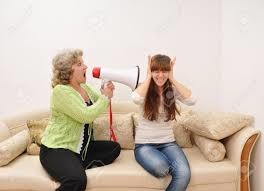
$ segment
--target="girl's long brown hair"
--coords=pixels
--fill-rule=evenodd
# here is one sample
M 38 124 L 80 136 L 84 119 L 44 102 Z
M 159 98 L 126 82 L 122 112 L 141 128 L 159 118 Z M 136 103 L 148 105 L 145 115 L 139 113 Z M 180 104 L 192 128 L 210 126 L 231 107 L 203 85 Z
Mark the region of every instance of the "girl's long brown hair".
M 166 121 L 172 120 L 176 120 L 176 113 L 180 114 L 178 109 L 177 109 L 174 92 L 172 86 L 172 84 L 169 79 L 167 80 L 163 86 L 163 90 L 161 95 L 158 92 L 158 87 L 154 81 L 152 77 L 151 80 L 145 99 L 144 108 L 144 117 L 149 120 L 152 121 L 157 119 L 159 115 L 159 108 L 161 104 L 163 104 L 166 115 Z M 159 54 L 152 57 L 150 66 L 151 72 L 156 71 L 168 71 L 168 73 L 171 69 L 171 60 L 168 56 Z M 163 98 L 161 103 L 161 96 Z

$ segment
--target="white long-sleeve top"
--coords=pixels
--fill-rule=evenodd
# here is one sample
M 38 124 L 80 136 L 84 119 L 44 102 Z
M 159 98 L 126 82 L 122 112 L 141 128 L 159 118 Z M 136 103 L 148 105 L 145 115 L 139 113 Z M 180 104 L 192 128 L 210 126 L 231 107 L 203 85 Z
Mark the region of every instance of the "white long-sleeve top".
M 138 126 L 136 127 L 135 134 L 135 143 L 137 144 L 154 143 L 166 143 L 175 141 L 173 130 L 173 122 L 172 120 L 165 122 L 166 118 L 166 115 L 163 106 L 160 106 L 159 111 L 159 116 L 157 120 L 151 121 L 143 117 L 144 111 L 144 100 L 145 98 L 140 96 L 136 91 L 133 91 L 131 95 L 133 102 L 141 106 L 140 113 L 140 115 L 138 121 Z M 194 105 L 196 101 L 196 99 L 193 95 L 193 93 L 189 98 L 185 99 L 183 99 L 178 95 L 180 94 L 175 93 L 175 101 L 179 100 L 181 102 L 186 105 Z

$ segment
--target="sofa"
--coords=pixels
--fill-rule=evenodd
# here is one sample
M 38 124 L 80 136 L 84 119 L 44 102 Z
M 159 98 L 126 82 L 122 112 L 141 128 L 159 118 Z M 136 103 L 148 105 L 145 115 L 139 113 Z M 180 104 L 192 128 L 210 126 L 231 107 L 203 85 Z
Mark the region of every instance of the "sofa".
M 219 141 L 223 144 L 225 149 L 225 153 L 222 160 L 215 162 L 209 161 L 204 155 L 198 145 L 194 144 L 190 147 L 182 148 L 190 164 L 191 172 L 191 179 L 187 191 L 242 191 L 250 191 L 250 176 L 254 167 L 250 161 L 251 152 L 261 132 L 254 128 L 253 125 L 247 125 Z M 168 184 L 171 177 L 157 178 L 152 176 L 143 169 L 136 161 L 134 157 L 133 146 L 126 143 L 126 141 L 133 131 L 130 130 L 121 136 L 117 136 L 118 140 L 122 141 L 122 150 L 120 156 L 115 160 L 113 164 L 86 170 L 88 182 L 86 190 L 93 191 L 155 191 L 164 190 Z M 0 167 L 0 191 L 51 191 L 56 189 L 59 184 L 50 177 L 41 166 L 38 155 L 29 155 L 26 151 L 27 145 L 20 145 L 21 149 L 19 155 L 15 157 L 7 164 Z M 49 116 L 49 109 L 42 109 L 4 118 L 0 120 L 2 124 L 9 128 L 7 132 L 0 134 L 0 146 L 9 139 L 24 131 L 28 131 L 27 120 L 40 120 Z M 130 102 L 114 102 L 112 106 L 114 117 L 113 121 L 119 116 L 125 115 L 129 113 L 137 113 L 139 110 L 138 106 Z M 125 122 L 121 124 L 125 126 L 129 123 Z M 195 138 L 191 135 L 191 142 Z M 106 117 L 108 112 L 102 114 Z

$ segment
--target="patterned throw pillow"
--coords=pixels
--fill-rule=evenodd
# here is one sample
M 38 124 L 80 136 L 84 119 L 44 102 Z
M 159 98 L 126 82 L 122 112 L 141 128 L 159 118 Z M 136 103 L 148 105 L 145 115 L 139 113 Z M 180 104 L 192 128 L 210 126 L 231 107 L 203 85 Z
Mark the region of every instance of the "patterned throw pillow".
M 42 118 L 44 119 L 36 120 L 29 120 L 27 121 L 27 125 L 29 129 L 30 135 L 30 142 L 27 147 L 27 153 L 31 155 L 38 155 L 40 150 L 39 145 L 41 144 L 41 140 L 43 136 L 43 134 L 48 123 L 49 118 Z
M 22 131 L 13 136 L 12 136 L 5 140 L 0 143 L 0 166 L 3 166 L 8 164 L 18 156 L 26 150 L 28 143 L 30 138 L 29 133 L 27 129 L 26 129 Z
M 113 121 L 112 125 L 117 139 L 117 141 L 120 145 L 122 149 L 132 149 L 134 148 L 133 129 L 132 113 L 127 113 L 129 114 L 113 114 Z M 94 120 L 93 125 L 94 136 L 95 140 L 110 140 L 110 130 L 109 132 L 110 123 L 109 116 L 110 115 L 106 114 L 99 117 Z
M 205 137 L 200 136 L 195 134 L 192 134 L 195 144 L 197 145 L 203 155 L 208 161 L 215 162 L 223 160 L 225 156 L 226 152 L 226 150 L 224 146 L 220 141 L 209 139 Z

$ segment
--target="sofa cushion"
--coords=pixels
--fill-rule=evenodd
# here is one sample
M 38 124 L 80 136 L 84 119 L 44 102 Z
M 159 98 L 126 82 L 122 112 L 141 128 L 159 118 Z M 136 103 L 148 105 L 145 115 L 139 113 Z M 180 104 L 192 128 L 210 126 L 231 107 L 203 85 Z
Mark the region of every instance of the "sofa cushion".
M 127 113 L 129 114 L 113 114 L 113 121 L 112 125 L 117 139 L 122 149 L 132 149 L 134 148 L 133 129 L 132 113 Z M 100 116 L 94 120 L 93 124 L 94 136 L 95 140 L 109 140 L 110 136 L 109 125 L 110 127 L 109 114 L 105 114 Z
M 9 163 L 23 152 L 25 151 L 29 141 L 29 134 L 28 130 L 24 130 L 22 131 L 0 143 L 0 166 L 3 166 L 8 164 Z
M 47 118 L 42 118 L 44 119 L 36 120 L 28 120 L 27 123 L 27 127 L 29 128 L 30 136 L 32 140 L 32 142 L 39 144 L 41 144 L 41 140 L 46 127 L 48 124 L 49 119 Z
M 164 189 L 170 181 L 170 177 L 162 178 L 155 178 L 143 169 L 135 160 L 133 150 L 122 150 L 120 156 L 115 160 L 113 164 L 102 167 L 94 168 L 87 170 L 86 171 L 88 182 L 87 188 L 91 189 L 98 188 L 139 188 L 160 189 Z M 39 191 L 43 190 L 50 191 L 54 190 L 59 185 L 52 180 L 42 167 L 39 161 L 39 156 L 25 155 L 24 153 L 23 155 L 10 164 L 1 168 L 0 173 L 0 182 L 2 182 L 1 189 L 14 189 L 23 188 L 26 190 L 34 190 Z M 232 164 L 230 160 L 226 159 L 217 163 L 210 163 L 202 156 L 198 148 L 195 146 L 192 148 L 187 148 L 183 149 L 189 161 L 192 175 L 191 176 L 190 186 L 201 185 L 214 184 L 231 183 L 236 181 L 237 175 L 237 170 L 234 164 Z
M 163 178 L 156 178 L 151 175 L 140 166 L 136 161 L 132 150 L 122 150 L 121 154 L 116 160 L 113 164 L 106 166 L 98 168 L 87 170 L 88 180 L 94 180 L 89 182 L 88 183 L 89 188 L 102 187 L 132 187 L 143 188 L 164 189 L 168 184 L 170 180 L 170 176 Z M 226 159 L 217 163 L 210 163 L 203 157 L 198 148 L 194 146 L 193 148 L 184 148 L 183 150 L 186 155 L 190 165 L 192 175 L 191 176 L 190 186 L 205 184 L 217 184 L 236 181 L 237 171 L 236 167 L 232 164 L 230 160 Z
M 225 156 L 226 151 L 224 146 L 220 141 L 209 139 L 205 137 L 200 136 L 195 134 L 192 134 L 195 144 L 197 145 L 204 157 L 208 160 L 212 162 L 215 162 L 223 160 Z
M 9 137 L 10 137 L 11 134 L 10 133 L 9 129 L 7 125 L 1 121 L 0 122 L 0 142 L 1 142 L 5 140 Z
M 19 114 L 16 115 L 3 118 L 2 120 L 9 128 L 11 135 L 14 135 L 21 131 L 25 129 L 28 129 L 27 124 L 27 120 L 31 120 L 35 119 L 38 120 L 49 117 L 49 109 L 37 109 L 29 112 L 23 112 Z
M 39 146 L 41 144 L 41 140 L 43 136 L 43 134 L 48 123 L 49 119 L 47 118 L 42 118 L 44 119 L 34 120 L 28 120 L 27 122 L 27 126 L 29 130 L 30 134 L 30 142 L 28 146 L 27 147 L 27 153 L 33 155 L 38 155 L 40 150 Z
M 193 111 L 191 115 L 187 118 L 186 119 L 185 124 L 188 129 L 193 132 L 197 134 L 211 139 L 218 140 L 222 139 L 229 136 L 243 128 L 252 125 L 255 119 L 251 116 L 238 113 L 226 112 L 201 112 Z
M 181 112 L 181 116 L 177 116 L 177 121 L 173 122 L 173 129 L 175 140 L 179 146 L 184 148 L 188 148 L 192 147 L 192 143 L 190 138 L 191 132 L 185 127 L 184 123 L 186 119 L 185 118 L 189 116 L 189 111 L 183 111 L 185 112 Z M 135 128 L 138 126 L 139 114 L 140 113 L 136 113 L 134 114 L 133 115 L 133 120 Z
M 51 179 L 51 177 L 49 176 L 41 165 L 39 160 L 39 156 L 37 155 L 32 155 L 22 154 L 22 155 L 15 159 L 13 162 L 6 166 L 0 168 L 0 175 L 1 189 L 6 190 L 20 190 L 24 189 L 22 190 L 47 191 L 54 191 L 57 187 L 59 184 Z

